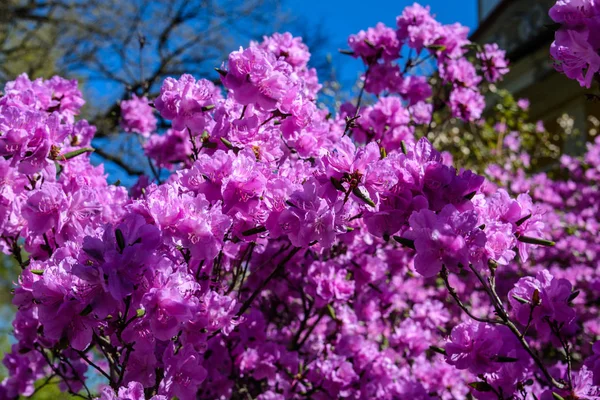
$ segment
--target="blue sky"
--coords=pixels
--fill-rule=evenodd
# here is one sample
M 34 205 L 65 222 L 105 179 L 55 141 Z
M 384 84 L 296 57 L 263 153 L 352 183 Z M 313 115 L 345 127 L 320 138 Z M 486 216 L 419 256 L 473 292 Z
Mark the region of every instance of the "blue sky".
M 327 35 L 332 54 L 340 48 L 347 48 L 347 39 L 349 35 L 373 26 L 380 21 L 391 27 L 395 27 L 396 16 L 400 14 L 405 7 L 413 4 L 415 0 L 288 0 L 284 9 L 293 16 L 298 16 L 308 21 L 312 24 L 318 24 Z M 472 32 L 477 26 L 477 0 L 424 0 L 419 3 L 430 6 L 432 12 L 441 23 L 448 24 L 458 22 L 470 28 Z M 361 64 L 344 61 L 345 65 L 339 72 L 342 81 L 355 79 Z M 285 30 L 285 25 L 281 28 Z
M 332 42 L 339 45 L 345 44 L 348 35 L 373 26 L 378 22 L 382 22 L 390 26 L 394 26 L 396 16 L 400 14 L 405 7 L 413 4 L 415 0 L 292 0 L 288 0 L 288 8 L 291 13 L 301 15 L 315 22 L 322 21 L 326 30 L 330 33 Z M 429 0 L 421 2 L 421 4 L 430 6 L 432 12 L 440 22 L 445 23 L 459 22 L 473 29 L 477 26 L 477 0 Z

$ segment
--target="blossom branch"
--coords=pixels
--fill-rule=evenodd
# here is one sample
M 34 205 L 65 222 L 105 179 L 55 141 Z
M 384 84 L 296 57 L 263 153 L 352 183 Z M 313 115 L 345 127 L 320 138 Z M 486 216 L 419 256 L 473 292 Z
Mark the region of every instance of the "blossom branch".
M 444 283 L 446 288 L 451 296 L 455 301 L 460 308 L 472 319 L 479 322 L 494 324 L 501 324 L 501 321 L 495 320 L 488 318 L 483 318 L 475 316 L 461 300 L 458 294 L 454 288 L 450 285 L 449 280 L 449 274 L 447 268 L 443 265 L 440 275 Z
M 507 326 L 517 339 L 525 351 L 531 356 L 535 363 L 542 372 L 547 382 L 559 389 L 563 389 L 565 385 L 557 381 L 549 372 L 544 364 L 530 346 L 525 337 L 511 320 L 503 305 L 501 300 L 496 292 L 495 287 L 494 278 L 493 276 L 489 278 L 489 286 L 485 281 L 479 272 L 471 265 L 469 265 L 471 270 L 479 280 L 490 299 L 503 325 Z

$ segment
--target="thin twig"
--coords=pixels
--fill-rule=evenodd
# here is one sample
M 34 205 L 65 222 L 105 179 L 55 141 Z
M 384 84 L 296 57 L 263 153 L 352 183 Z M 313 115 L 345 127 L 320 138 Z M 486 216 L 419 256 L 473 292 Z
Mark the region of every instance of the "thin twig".
M 285 265 L 301 248 L 295 246 L 288 254 L 276 267 L 271 273 L 252 294 L 249 299 L 246 300 L 238 312 L 237 317 L 242 316 L 245 312 L 251 305 L 254 300 L 262 291 L 268 284 L 280 271 Z
M 327 311 L 327 306 L 321 310 L 317 319 L 314 324 L 310 327 L 303 339 L 302 339 L 295 348 L 300 349 L 308 339 L 314 330 L 326 313 Z
M 444 265 L 441 272 L 441 277 L 445 284 L 446 288 L 451 296 L 455 301 L 460 308 L 471 318 L 479 322 L 495 324 L 500 324 L 501 321 L 478 317 L 472 314 L 472 313 L 467 307 L 460 299 L 456 291 L 450 284 L 448 278 L 448 270 Z
M 365 89 L 370 71 L 370 65 L 366 70 L 365 75 L 365 79 L 362 86 L 357 99 L 356 109 L 354 117 L 347 118 L 346 126 L 344 131 L 343 136 L 346 136 L 354 123 L 359 117 L 359 113 L 362 100 Z
M 87 356 L 83 351 L 77 351 L 78 355 L 83 359 L 91 366 L 101 373 L 109 382 L 111 381 L 111 377 L 100 367 L 96 364 L 90 359 Z

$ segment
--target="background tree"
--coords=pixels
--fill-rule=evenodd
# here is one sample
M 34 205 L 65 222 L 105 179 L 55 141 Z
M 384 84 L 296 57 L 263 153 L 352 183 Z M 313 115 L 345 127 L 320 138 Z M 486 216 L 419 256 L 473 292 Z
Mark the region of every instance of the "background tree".
M 84 117 L 97 126 L 96 161 L 109 161 L 108 168 L 116 168 L 112 172 L 135 176 L 147 171 L 145 160 L 131 137 L 114 138 L 118 130 L 119 102 L 135 93 L 153 98 L 164 78 L 189 73 L 196 77 L 217 80 L 218 76 L 214 70 L 237 45 L 284 28 L 304 37 L 314 53 L 325 47 L 326 38 L 317 26 L 290 16 L 285 10 L 285 3 L 274 0 L 252 0 L 241 2 L 222 0 L 135 0 L 124 2 L 120 0 L 7 0 L 0 3 L 0 82 L 5 82 L 26 71 L 31 78 L 43 77 L 47 78 L 56 74 L 84 82 L 84 93 L 89 101 L 84 110 Z M 323 72 L 326 62 L 316 66 Z M 313 58 L 326 61 L 326 56 Z
M 131 184 L 139 174 L 149 173 L 149 167 L 134 135 L 118 135 L 120 101 L 128 98 L 134 93 L 155 97 L 162 82 L 168 76 L 178 76 L 184 73 L 218 81 L 218 75 L 214 70 L 235 47 L 278 30 L 290 30 L 303 37 L 314 53 L 326 48 L 326 38 L 318 24 L 309 24 L 291 16 L 284 9 L 285 3 L 277 0 L 250 0 L 242 2 L 222 0 L 133 0 L 125 2 L 120 0 L 2 0 L 0 4 L 0 85 L 26 72 L 31 78 L 49 78 L 55 74 L 81 81 L 87 102 L 82 115 L 97 126 L 95 162 L 105 162 L 107 171 Z M 13 311 L 10 305 L 10 292 L 21 269 L 10 258 L 2 256 L 0 260 L 0 325 L 0 353 L 10 349 L 9 336 Z M 41 386 L 32 398 L 38 399 L 62 399 L 71 397 L 60 392 L 51 380 L 37 383 Z M 321 55 L 313 58 L 325 61 L 314 66 L 324 72 L 328 67 L 327 57 Z M 0 364 L 0 378 L 6 373 Z

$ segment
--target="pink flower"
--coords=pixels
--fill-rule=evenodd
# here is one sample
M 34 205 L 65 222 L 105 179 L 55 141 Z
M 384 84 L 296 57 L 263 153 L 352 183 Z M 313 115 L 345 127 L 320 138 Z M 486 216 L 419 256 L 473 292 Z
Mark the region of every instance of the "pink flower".
M 269 111 L 275 109 L 280 101 L 292 90 L 290 76 L 291 66 L 284 61 L 276 60 L 274 56 L 255 46 L 251 46 L 229 54 L 228 71 L 221 79 L 226 88 L 233 91 L 233 95 L 238 102 L 243 105 L 256 104 L 259 108 Z
M 361 30 L 358 34 L 352 35 L 348 38 L 348 44 L 354 53 L 354 57 L 361 57 L 365 63 L 371 65 L 381 57 L 386 61 L 391 61 L 399 57 L 400 45 L 396 34 L 392 28 L 387 27 L 382 23 L 378 23 L 375 28 L 369 28 L 366 32 Z
M 197 81 L 190 75 L 184 73 L 178 81 L 172 78 L 167 78 L 163 83 L 159 97 L 155 99 L 154 103 L 157 110 L 163 118 L 172 121 L 173 129 L 177 131 L 182 131 L 187 129 L 191 130 L 193 134 L 197 135 L 201 134 L 210 122 L 209 109 L 220 96 L 219 92 L 213 83 L 205 79 L 201 79 Z
M 60 230 L 65 220 L 68 203 L 65 194 L 60 185 L 52 183 L 44 183 L 42 187 L 32 192 L 28 198 L 23 210 L 23 215 L 28 222 L 28 229 L 35 234 L 43 234 L 52 228 Z
M 571 79 L 575 79 L 584 87 L 590 88 L 594 76 L 600 69 L 600 56 L 597 52 L 597 48 L 593 47 L 590 43 L 590 31 L 586 28 L 569 29 L 561 28 L 555 34 L 555 40 L 552 44 L 550 52 L 555 61 L 555 68 Z
M 480 60 L 485 79 L 493 83 L 498 81 L 509 72 L 508 61 L 505 57 L 505 51 L 500 49 L 496 43 L 491 44 L 485 44 L 483 47 L 483 51 L 477 54 L 477 58 Z
M 575 317 L 575 313 L 573 309 L 569 304 L 569 298 L 572 293 L 572 285 L 567 279 L 556 279 L 547 271 L 539 271 L 535 277 L 525 277 L 520 279 L 509 293 L 508 298 L 516 318 L 523 326 L 527 325 L 530 314 L 533 319 L 533 323 L 540 334 L 547 335 L 551 335 L 550 323 L 555 322 L 565 324 L 571 323 Z M 537 291 L 537 295 L 533 293 Z
M 478 91 L 467 88 L 455 88 L 450 95 L 450 106 L 453 116 L 461 119 L 465 121 L 473 121 L 480 118 L 485 107 L 485 101 L 482 95 Z
M 127 132 L 134 132 L 148 138 L 156 129 L 157 122 L 156 118 L 153 114 L 153 110 L 146 97 L 138 97 L 134 94 L 132 100 L 126 100 L 121 102 L 121 127 Z
M 152 287 L 145 295 L 142 301 L 142 304 L 150 321 L 150 326 L 154 335 L 160 340 L 170 340 L 183 326 L 187 322 L 191 319 L 198 306 L 198 301 L 195 297 L 196 292 L 200 289 L 198 284 L 193 281 L 191 277 L 181 273 L 177 273 L 169 276 L 159 275 L 156 276 Z
M 194 400 L 197 398 L 196 394 L 201 384 L 207 376 L 207 371 L 203 368 L 201 355 L 189 344 L 184 346 L 175 353 L 175 344 L 170 344 L 165 351 L 164 357 L 165 367 L 165 377 L 161 382 L 159 389 L 159 393 L 164 395 L 169 398 L 176 397 L 182 400 Z
M 307 45 L 303 43 L 301 37 L 294 37 L 289 31 L 284 33 L 276 33 L 271 36 L 265 36 L 259 46 L 265 50 L 275 55 L 277 58 L 282 57 L 291 65 L 295 68 L 305 68 L 310 58 L 310 53 Z
M 417 254 L 414 261 L 416 271 L 426 277 L 431 277 L 439 273 L 443 265 L 454 270 L 460 267 L 467 267 L 470 261 L 470 253 L 485 244 L 485 234 L 477 227 L 477 214 L 473 211 L 459 212 L 451 205 L 446 205 L 439 214 L 425 209 L 415 213 L 409 219 L 411 230 L 404 236 L 414 241 Z

